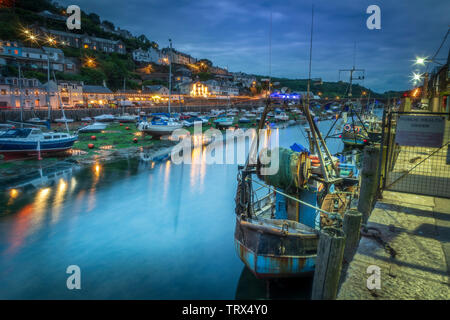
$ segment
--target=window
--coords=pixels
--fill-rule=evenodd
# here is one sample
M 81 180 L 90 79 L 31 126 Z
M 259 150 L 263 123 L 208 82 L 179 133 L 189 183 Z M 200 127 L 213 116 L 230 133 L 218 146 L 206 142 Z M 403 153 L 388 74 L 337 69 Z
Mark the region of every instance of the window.
M 6 90 L 5 89 L 1 89 L 1 95 L 6 95 Z
M 60 135 L 55 135 L 54 134 L 53 139 L 59 139 L 60 137 Z

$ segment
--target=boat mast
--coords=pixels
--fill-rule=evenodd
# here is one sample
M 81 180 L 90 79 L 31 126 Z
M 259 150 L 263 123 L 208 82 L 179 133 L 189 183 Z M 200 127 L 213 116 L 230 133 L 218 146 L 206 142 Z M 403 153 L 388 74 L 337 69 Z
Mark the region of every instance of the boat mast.
M 20 61 L 18 65 L 19 79 L 19 92 L 20 110 L 20 116 L 21 128 L 23 128 L 23 106 L 22 91 L 21 66 Z
M 57 92 L 58 100 L 62 113 L 62 117 L 64 120 L 67 132 L 70 133 L 69 130 L 68 124 L 67 122 L 67 118 L 66 118 L 63 106 L 59 92 L 59 91 Z M 54 72 L 53 70 L 53 75 L 56 86 L 57 86 L 57 82 L 56 77 Z
M 50 123 L 51 119 L 51 113 L 50 96 L 50 63 L 49 54 L 47 54 L 47 63 L 48 61 L 47 70 L 47 97 L 48 115 L 48 120 Z
M 314 5 L 312 5 L 311 35 L 310 36 L 310 49 L 309 66 L 309 70 L 307 86 L 307 104 L 304 110 L 305 114 L 311 130 L 312 138 L 316 148 L 319 160 L 321 165 L 321 169 L 325 182 L 331 182 L 327 172 L 325 159 L 321 149 L 320 144 L 321 143 L 324 150 L 327 155 L 331 165 L 336 174 L 338 172 L 332 160 L 332 157 L 327 147 L 325 142 L 322 137 L 320 131 L 318 127 L 312 118 L 309 110 L 310 104 L 310 84 L 311 80 L 312 58 L 312 49 L 313 35 L 314 9 Z
M 172 41 L 170 38 L 169 40 L 170 51 L 169 56 L 169 94 L 168 109 L 169 117 L 170 119 L 171 109 L 171 93 L 172 71 Z

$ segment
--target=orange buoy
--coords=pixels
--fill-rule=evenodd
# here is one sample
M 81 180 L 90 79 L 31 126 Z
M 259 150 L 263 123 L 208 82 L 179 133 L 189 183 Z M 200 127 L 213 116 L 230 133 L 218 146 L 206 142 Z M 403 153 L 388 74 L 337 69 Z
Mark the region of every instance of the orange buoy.
M 130 128 L 128 127 L 124 128 L 127 130 L 130 130 Z
M 136 143 L 138 142 L 138 139 L 137 138 L 133 138 L 133 142 Z
M 123 126 L 123 124 L 121 123 L 118 125 Z
M 92 135 L 91 138 L 91 140 L 96 140 L 96 136 L 94 135 Z
M 88 144 L 88 148 L 91 149 L 95 148 L 94 147 L 94 144 L 90 143 L 92 144 Z

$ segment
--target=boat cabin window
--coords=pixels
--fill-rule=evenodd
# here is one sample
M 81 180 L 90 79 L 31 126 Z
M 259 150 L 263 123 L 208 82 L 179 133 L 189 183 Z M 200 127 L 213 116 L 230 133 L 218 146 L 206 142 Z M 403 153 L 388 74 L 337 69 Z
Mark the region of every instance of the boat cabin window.
M 52 139 L 52 136 L 48 136 L 48 135 L 43 138 L 45 139 Z
M 53 139 L 59 139 L 60 137 L 60 135 L 53 135 Z

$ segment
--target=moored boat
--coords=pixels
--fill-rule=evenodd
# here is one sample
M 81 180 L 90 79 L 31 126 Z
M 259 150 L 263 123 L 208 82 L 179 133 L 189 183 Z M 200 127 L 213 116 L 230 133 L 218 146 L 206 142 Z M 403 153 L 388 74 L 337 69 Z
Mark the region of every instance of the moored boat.
M 71 123 L 75 121 L 73 119 L 62 117 L 64 118 L 59 118 L 54 120 L 54 122 L 59 123 Z
M 87 125 L 78 129 L 78 132 L 83 133 L 95 133 L 100 132 L 106 129 L 107 125 L 108 124 L 104 123 L 94 122 L 94 123 Z
M 158 119 L 154 119 L 150 122 L 144 121 L 140 122 L 137 127 L 139 131 L 149 134 L 156 137 L 159 136 L 170 135 L 176 130 L 182 128 L 182 124 L 171 119 L 167 120 Z
M 226 118 L 219 118 L 214 121 L 214 122 L 216 125 L 216 126 L 224 128 L 232 126 L 233 124 L 234 119 L 232 117 L 228 117 Z
M 55 132 L 43 133 L 40 129 L 34 128 L 25 128 L 23 129 L 11 129 L 0 135 L 0 154 L 4 154 L 6 156 L 35 154 L 39 152 L 44 153 L 52 153 L 64 151 L 72 148 L 74 142 L 78 139 L 78 135 L 71 135 L 67 133 Z
M 117 120 L 121 123 L 129 123 L 136 122 L 138 118 L 138 116 L 132 115 L 130 115 L 126 113 L 123 114 L 123 115 L 116 117 L 116 121 Z
M 101 114 L 103 115 L 95 116 L 94 119 L 97 122 L 111 122 L 115 120 L 115 116 L 111 114 Z

